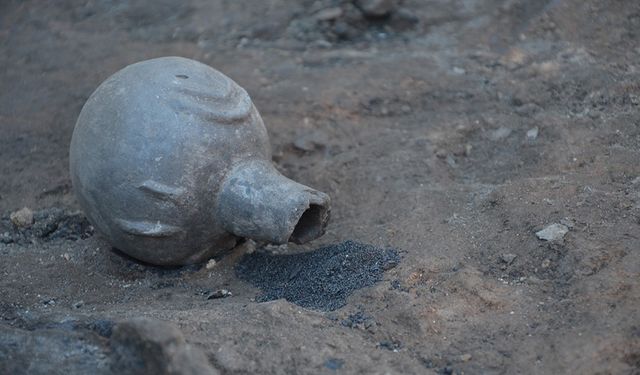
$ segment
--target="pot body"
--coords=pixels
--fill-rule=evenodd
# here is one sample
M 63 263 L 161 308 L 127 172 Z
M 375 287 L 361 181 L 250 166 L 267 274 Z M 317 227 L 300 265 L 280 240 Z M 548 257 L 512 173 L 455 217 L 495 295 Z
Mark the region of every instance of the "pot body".
M 74 129 L 70 150 L 70 169 L 74 191 L 89 220 L 115 247 L 133 257 L 153 264 L 170 265 L 195 263 L 232 248 L 240 237 L 229 230 L 231 218 L 220 219 L 216 214 L 221 187 L 228 175 L 236 166 L 254 161 L 271 163 L 271 152 L 267 132 L 260 116 L 244 89 L 223 74 L 204 64 L 180 57 L 165 57 L 136 63 L 121 70 L 102 83 L 84 105 Z

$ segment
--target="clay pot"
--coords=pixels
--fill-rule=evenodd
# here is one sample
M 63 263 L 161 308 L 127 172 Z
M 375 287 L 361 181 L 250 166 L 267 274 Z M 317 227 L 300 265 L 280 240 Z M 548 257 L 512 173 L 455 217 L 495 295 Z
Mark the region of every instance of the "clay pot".
M 163 57 L 133 64 L 117 72 L 100 85 L 84 105 L 74 130 L 70 150 L 70 168 L 74 191 L 89 220 L 116 248 L 137 259 L 159 265 L 178 265 L 199 262 L 233 248 L 240 239 L 246 238 L 278 244 L 307 242 L 323 235 L 329 216 L 329 196 L 284 177 L 272 166 L 269 139 L 263 122 L 246 91 L 225 75 L 202 63 L 179 57 Z

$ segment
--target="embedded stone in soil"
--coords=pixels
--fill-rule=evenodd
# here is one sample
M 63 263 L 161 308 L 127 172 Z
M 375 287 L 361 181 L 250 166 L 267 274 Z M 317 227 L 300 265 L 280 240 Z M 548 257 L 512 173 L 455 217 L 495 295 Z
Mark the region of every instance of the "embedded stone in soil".
M 262 293 L 256 299 L 259 303 L 283 298 L 302 307 L 326 311 L 336 310 L 346 304 L 346 299 L 356 290 L 373 285 L 382 280 L 384 271 L 396 266 L 400 259 L 397 250 L 391 248 L 386 249 L 351 241 L 324 247 L 310 252 L 295 254 L 275 255 L 264 252 L 255 252 L 244 256 L 235 268 L 238 277 L 261 289 Z

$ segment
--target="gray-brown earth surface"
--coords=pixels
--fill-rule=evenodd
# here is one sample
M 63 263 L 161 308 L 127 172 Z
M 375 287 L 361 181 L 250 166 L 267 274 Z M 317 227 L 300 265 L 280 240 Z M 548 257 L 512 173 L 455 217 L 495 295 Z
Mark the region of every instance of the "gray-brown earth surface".
M 640 1 L 625 0 L 407 0 L 385 17 L 371 18 L 347 0 L 36 1 L 0 1 L 0 234 L 0 371 L 27 373 L 122 372 L 110 362 L 130 333 L 123 325 L 112 338 L 112 325 L 139 316 L 171 322 L 180 329 L 156 339 L 178 344 L 184 357 L 207 361 L 213 371 L 229 374 L 272 373 L 496 373 L 640 374 Z M 75 120 L 85 100 L 103 79 L 130 63 L 169 54 L 200 60 L 227 74 L 248 91 L 269 129 L 276 165 L 287 176 L 332 195 L 333 216 L 325 236 L 307 245 L 261 249 L 257 252 L 296 253 L 350 240 L 398 250 L 401 260 L 374 283 L 351 294 L 344 305 L 333 311 L 303 307 L 283 299 L 262 302 L 261 291 L 239 275 L 236 267 L 252 244 L 246 244 L 213 264 L 167 269 L 140 264 L 116 252 L 85 223 L 74 198 L 68 172 L 68 147 Z M 29 230 L 17 230 L 9 215 L 25 206 L 35 210 L 35 224 Z M 543 235 L 535 233 L 558 223 Z

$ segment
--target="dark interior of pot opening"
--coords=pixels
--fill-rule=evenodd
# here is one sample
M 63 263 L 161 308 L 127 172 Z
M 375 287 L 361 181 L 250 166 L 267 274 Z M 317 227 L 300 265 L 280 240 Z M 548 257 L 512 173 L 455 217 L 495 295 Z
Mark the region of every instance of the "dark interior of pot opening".
M 327 207 L 316 204 L 311 204 L 307 210 L 303 213 L 295 227 L 289 241 L 300 244 L 307 242 L 319 237 L 323 234 L 328 220 Z

